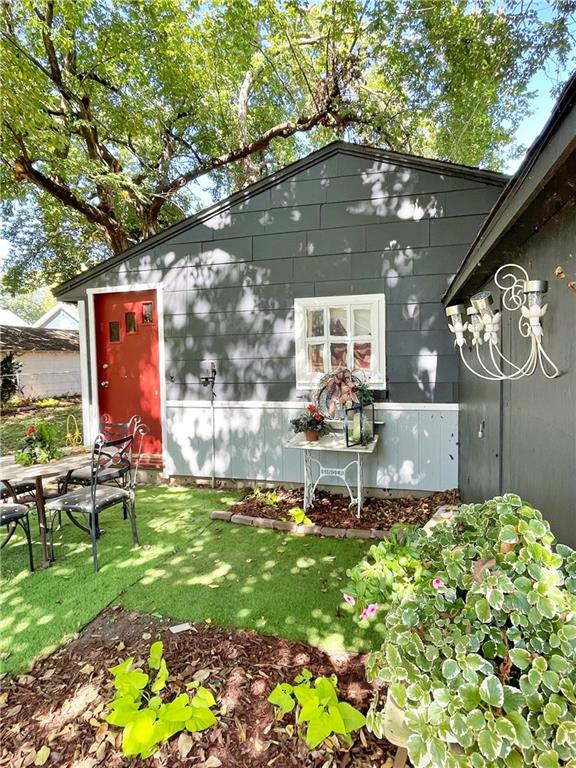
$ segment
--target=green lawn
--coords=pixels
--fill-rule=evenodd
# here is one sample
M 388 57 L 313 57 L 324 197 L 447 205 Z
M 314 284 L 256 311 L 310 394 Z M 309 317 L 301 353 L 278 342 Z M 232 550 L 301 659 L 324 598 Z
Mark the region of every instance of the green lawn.
M 58 407 L 49 407 L 27 412 L 11 413 L 2 413 L 0 420 L 0 455 L 4 456 L 14 453 L 20 446 L 24 438 L 26 429 L 41 420 L 56 424 L 60 429 L 62 436 L 62 445 L 64 445 L 64 440 L 68 415 L 72 415 L 76 418 L 80 431 L 82 431 L 82 421 L 81 404 Z
M 376 623 L 368 630 L 359 629 L 342 603 L 340 592 L 346 581 L 345 571 L 361 558 L 371 543 L 366 541 L 292 537 L 269 531 L 209 520 L 209 512 L 234 502 L 234 493 L 170 488 L 144 488 L 138 491 L 137 505 L 142 548 L 132 551 L 129 526 L 116 509 L 106 512 L 101 520 L 106 532 L 99 544 L 100 573 L 92 573 L 89 539 L 67 521 L 56 535 L 57 563 L 49 569 L 28 573 L 23 539 L 13 540 L 2 552 L 2 590 L 0 608 L 0 646 L 6 671 L 23 672 L 37 655 L 48 652 L 85 625 L 109 603 L 119 603 L 126 608 L 195 622 L 209 620 L 215 625 L 255 629 L 260 632 L 301 640 L 328 649 L 366 650 L 376 642 L 382 627 Z M 39 562 L 38 545 L 34 552 Z

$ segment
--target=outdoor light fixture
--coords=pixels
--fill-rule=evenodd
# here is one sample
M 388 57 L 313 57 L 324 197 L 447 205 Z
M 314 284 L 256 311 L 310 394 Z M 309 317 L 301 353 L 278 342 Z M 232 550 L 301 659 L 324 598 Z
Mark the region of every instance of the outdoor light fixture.
M 470 297 L 470 307 L 460 304 L 447 306 L 448 327 L 453 334 L 463 363 L 474 375 L 487 380 L 516 380 L 533 374 L 538 366 L 544 375 L 551 379 L 559 376 L 559 370 L 544 350 L 542 345 L 543 333 L 541 321 L 547 310 L 547 304 L 543 304 L 543 298 L 548 289 L 548 282 L 540 280 L 530 280 L 526 270 L 516 264 L 505 264 L 495 273 L 494 282 L 501 291 L 502 307 L 509 312 L 520 311 L 518 326 L 521 335 L 530 341 L 530 349 L 526 361 L 519 367 L 502 353 L 499 344 L 501 313 L 493 308 L 493 300 L 490 291 L 482 291 Z M 464 347 L 469 344 L 474 352 L 481 370 L 476 370 L 465 360 Z M 503 362 L 512 370 L 508 374 L 503 371 Z M 514 270 L 518 271 L 522 277 L 515 275 Z

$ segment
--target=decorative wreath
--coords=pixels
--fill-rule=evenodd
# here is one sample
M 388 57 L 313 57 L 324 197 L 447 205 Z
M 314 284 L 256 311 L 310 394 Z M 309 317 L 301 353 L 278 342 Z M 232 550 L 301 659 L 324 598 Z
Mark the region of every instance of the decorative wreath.
M 342 410 L 360 402 L 359 390 L 364 382 L 348 368 L 342 366 L 332 372 L 325 375 L 320 379 L 315 395 L 315 402 L 319 411 L 326 418 L 332 419 L 343 416 Z

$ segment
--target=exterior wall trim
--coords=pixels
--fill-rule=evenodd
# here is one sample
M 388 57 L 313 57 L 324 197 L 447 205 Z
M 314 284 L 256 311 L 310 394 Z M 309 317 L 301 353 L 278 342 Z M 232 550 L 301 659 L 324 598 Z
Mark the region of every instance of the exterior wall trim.
M 214 401 L 214 409 L 228 409 L 237 408 L 267 410 L 293 410 L 297 408 L 303 408 L 306 400 L 296 401 Z M 387 402 L 374 404 L 375 411 L 459 411 L 459 403 L 447 403 Z M 211 407 L 209 401 L 185 399 L 187 400 L 166 400 L 166 408 L 192 408 L 203 409 Z
M 90 394 L 90 362 L 88 344 L 88 335 L 89 329 L 87 323 L 85 308 L 85 301 L 79 301 L 78 304 L 80 369 L 81 383 L 82 417 L 84 426 L 83 431 L 83 439 L 84 445 L 89 446 L 93 440 L 92 430 L 93 420 L 91 411 Z
M 165 360 L 164 315 L 163 287 L 162 283 L 132 283 L 130 284 L 92 288 L 86 290 L 89 314 L 90 364 L 91 378 L 93 397 L 91 425 L 94 436 L 97 430 L 99 416 L 97 371 L 96 358 L 95 301 L 94 296 L 98 294 L 119 293 L 155 290 L 157 301 L 159 358 L 160 388 L 160 400 L 162 439 L 162 460 L 163 468 L 161 476 L 166 477 L 168 457 L 167 448 L 167 434 L 166 411 L 167 406 L 166 393 Z

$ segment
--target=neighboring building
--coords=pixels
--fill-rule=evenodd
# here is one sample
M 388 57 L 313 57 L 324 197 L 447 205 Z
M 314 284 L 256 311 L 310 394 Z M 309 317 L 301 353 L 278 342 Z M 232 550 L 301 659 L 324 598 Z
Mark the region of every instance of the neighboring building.
M 96 428 L 99 413 L 109 413 L 118 421 L 138 412 L 152 429 L 146 450 L 167 475 L 211 475 L 211 418 L 208 392 L 199 381 L 210 359 L 216 364 L 216 477 L 254 480 L 301 481 L 301 455 L 282 446 L 290 431 L 289 419 L 306 403 L 321 372 L 342 359 L 364 367 L 377 391 L 381 442 L 367 469 L 367 485 L 389 489 L 430 491 L 457 486 L 458 365 L 440 299 L 508 178 L 501 174 L 372 148 L 336 142 L 62 284 L 54 293 L 63 301 L 78 302 L 83 361 L 84 424 Z
M 0 358 L 13 353 L 22 366 L 17 378 L 21 393 L 25 397 L 36 399 L 80 394 L 81 389 L 79 344 L 79 333 L 75 331 L 68 331 L 0 326 Z
M 60 302 L 46 312 L 32 324 L 32 327 L 66 330 L 79 330 L 79 325 L 78 310 L 74 305 Z
M 25 327 L 29 327 L 29 324 L 13 312 L 11 310 L 5 309 L 0 308 L 0 326 Z
M 514 491 L 541 509 L 560 541 L 576 546 L 576 286 L 576 79 L 575 75 L 565 89 L 551 117 L 485 223 L 444 298 L 445 305 L 462 302 L 478 290 L 489 289 L 498 298 L 492 282 L 495 271 L 502 265 L 511 262 L 524 266 L 532 280 L 547 280 L 550 287 L 545 299 L 549 309 L 543 319 L 544 348 L 561 371 L 560 377 L 549 380 L 538 371 L 531 376 L 517 381 L 491 382 L 475 377 L 462 366 L 461 371 L 459 434 L 460 488 L 465 501 L 478 501 L 506 491 Z M 526 359 L 527 342 L 518 332 L 518 313 L 503 312 L 501 334 L 503 353 L 514 362 Z M 472 362 L 472 350 L 466 359 Z

